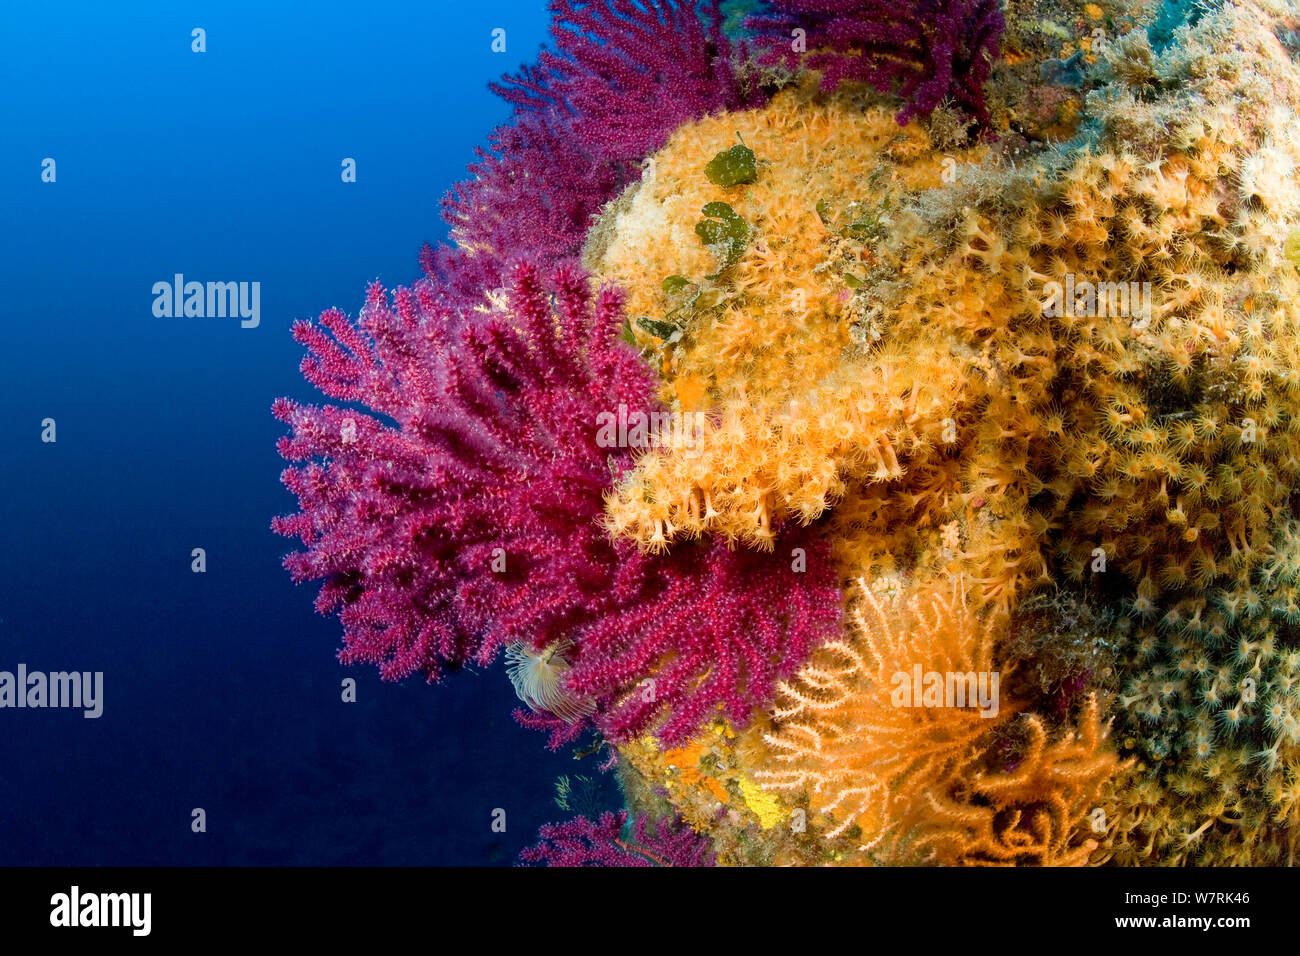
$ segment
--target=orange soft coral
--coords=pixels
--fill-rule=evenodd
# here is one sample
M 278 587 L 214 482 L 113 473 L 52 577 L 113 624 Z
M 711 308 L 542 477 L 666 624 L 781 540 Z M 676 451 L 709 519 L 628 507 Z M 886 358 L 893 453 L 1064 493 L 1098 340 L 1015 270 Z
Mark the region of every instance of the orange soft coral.
M 856 849 L 848 852 L 881 862 L 996 863 L 1080 863 L 1094 847 L 1080 831 L 1098 790 L 1114 772 L 1118 762 L 1103 737 L 1095 700 L 1085 707 L 1078 732 L 1062 731 L 1052 740 L 1042 718 L 1028 714 L 1018 718 L 1015 703 L 995 702 L 991 720 L 968 706 L 909 706 L 898 698 L 899 676 L 920 672 L 992 678 L 995 645 L 990 627 L 970 608 L 961 586 L 922 583 L 905 595 L 899 578 L 856 582 L 852 636 L 824 647 L 790 684 L 782 686 L 772 731 L 765 735 L 772 768 L 757 774 L 763 785 L 781 794 L 806 794 L 829 839 L 848 837 Z

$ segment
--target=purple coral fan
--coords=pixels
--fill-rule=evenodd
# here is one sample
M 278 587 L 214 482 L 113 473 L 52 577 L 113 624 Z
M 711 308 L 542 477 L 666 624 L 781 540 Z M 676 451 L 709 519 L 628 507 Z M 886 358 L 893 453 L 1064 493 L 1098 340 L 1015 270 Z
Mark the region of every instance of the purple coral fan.
M 540 842 L 521 851 L 520 863 L 553 867 L 695 867 L 714 866 L 715 859 L 707 840 L 679 822 L 662 819 L 652 826 L 644 815 L 637 818 L 629 840 L 622 837 L 629 816 L 626 811 L 603 813 L 596 822 L 581 815 L 563 823 L 543 825 L 539 831 Z
M 299 497 L 300 513 L 275 520 L 274 531 L 299 537 L 309 547 L 284 562 L 296 581 L 325 578 L 317 606 L 323 613 L 339 608 L 346 635 L 342 661 L 377 663 L 388 680 L 423 672 L 431 679 L 472 660 L 487 665 L 507 642 L 520 641 L 539 648 L 555 642 L 622 596 L 609 589 L 610 546 L 596 522 L 610 477 L 609 456 L 625 467 L 629 451 L 600 449 L 595 441 L 597 413 L 605 408 L 649 406 L 653 387 L 648 371 L 614 337 L 622 317 L 617 294 L 607 289 L 592 304 L 584 278 L 573 269 L 560 270 L 546 290 L 535 267 L 519 264 L 509 296 L 512 308 L 482 322 L 462 325 L 419 293 L 398 289 L 391 304 L 380 286 L 371 285 L 358 325 L 333 309 L 316 324 L 297 323 L 293 336 L 310 350 L 301 367 L 308 381 L 333 398 L 367 405 L 396 425 L 348 408 L 303 406 L 283 399 L 273 409 L 293 430 L 278 446 L 284 458 L 307 465 L 284 472 L 284 484 Z M 553 291 L 559 304 L 559 336 L 548 297 Z
M 548 713 L 534 711 L 524 708 L 517 708 L 512 711 L 512 717 L 519 726 L 547 734 L 547 750 L 555 751 L 579 739 L 591 726 L 589 722 L 583 721 L 572 722 Z M 598 767 L 602 772 L 611 768 L 618 762 L 615 755 Z
M 742 77 L 739 68 L 747 53 L 743 45 L 734 44 L 723 30 L 720 2 L 688 0 L 651 4 L 628 0 L 553 0 L 555 51 L 543 51 L 536 66 L 491 87 L 524 114 L 558 117 L 596 160 L 638 164 L 641 158 L 660 147 L 677 126 L 715 111 L 743 108 L 762 98 Z
M 831 90 L 843 80 L 866 82 L 878 90 L 895 93 L 908 102 L 897 117 L 900 125 L 935 108 L 946 97 L 971 113 L 985 128 L 990 123 L 982 92 L 998 54 L 999 42 L 1006 25 L 999 0 L 915 0 L 906 4 L 889 0 L 770 0 L 771 12 L 751 19 L 748 25 L 766 35 L 765 59 L 794 67 L 801 60 L 791 41 L 792 29 L 803 28 L 810 51 L 805 65 L 821 71 L 824 85 Z
M 539 62 L 491 88 L 516 107 L 511 122 L 495 130 L 470 171 L 473 177 L 455 187 L 443 201 L 443 213 L 460 248 L 427 249 L 420 258 L 426 274 L 437 282 L 472 270 L 479 290 L 499 286 L 507 258 L 523 249 L 542 264 L 577 256 L 595 213 L 637 175 L 643 158 L 661 147 L 676 127 L 708 113 L 757 105 L 764 97 L 737 67 L 747 52 L 724 34 L 718 0 L 675 0 L 647 5 L 629 0 L 553 0 L 553 51 L 542 52 Z M 451 258 L 468 257 L 472 263 L 452 266 Z
M 665 746 L 679 746 L 692 736 L 701 723 L 718 712 L 737 725 L 744 725 L 753 711 L 771 704 L 777 680 L 789 677 L 814 648 L 837 633 L 840 617 L 838 578 L 827 545 L 813 528 L 785 528 L 776 554 L 730 549 L 724 541 L 682 543 L 647 569 L 653 577 L 652 599 L 627 608 L 623 613 L 596 621 L 583 633 L 581 652 L 567 683 L 577 694 L 619 700 L 603 715 L 602 729 L 617 741 L 634 736 L 667 713 L 655 732 Z M 797 548 L 807 554 L 808 570 L 795 572 L 788 557 Z
M 295 581 L 325 579 L 315 606 L 323 613 L 338 611 L 344 628 L 343 663 L 369 662 L 394 681 L 420 671 L 432 680 L 471 661 L 488 665 L 504 645 L 517 641 L 539 650 L 568 639 L 573 645 L 569 690 L 596 703 L 596 723 L 615 740 L 655 729 L 665 744 L 682 743 L 717 709 L 739 725 L 772 700 L 776 681 L 791 674 L 814 647 L 835 633 L 839 617 L 838 579 L 825 541 L 812 528 L 794 529 L 780 541 L 806 552 L 807 571 L 795 572 L 786 555 L 730 551 L 723 543 L 687 543 L 668 555 L 645 555 L 632 542 L 610 539 L 602 527 L 604 493 L 631 464 L 632 450 L 600 446 L 597 415 L 620 407 L 653 411 L 653 379 L 633 350 L 616 340 L 622 319 L 620 294 L 608 287 L 593 297 L 578 269 L 561 265 L 546 285 L 536 265 L 517 262 L 503 303 L 486 319 L 462 323 L 424 284 L 388 295 L 372 284 L 358 324 L 333 309 L 293 330 L 308 352 L 301 370 L 328 397 L 368 407 L 387 420 L 347 407 L 275 402 L 274 413 L 292 428 L 278 445 L 283 458 L 301 465 L 284 471 L 283 483 L 298 496 L 300 512 L 273 521 L 277 533 L 299 537 L 308 548 L 284 559 Z

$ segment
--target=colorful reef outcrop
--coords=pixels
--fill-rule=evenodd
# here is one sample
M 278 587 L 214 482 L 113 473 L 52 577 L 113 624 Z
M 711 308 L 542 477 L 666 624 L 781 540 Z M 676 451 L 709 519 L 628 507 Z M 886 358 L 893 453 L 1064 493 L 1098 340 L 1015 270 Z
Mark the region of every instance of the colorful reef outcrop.
M 295 580 L 322 582 L 316 608 L 342 622 L 341 662 L 375 664 L 386 679 L 428 678 L 506 658 L 523 725 L 546 731 L 552 749 L 579 744 L 618 780 L 626 807 L 547 826 L 521 862 L 557 865 L 1291 865 L 1300 854 L 1300 7 L 1290 0 L 1183 5 L 972 0 L 724 3 L 555 0 L 552 47 L 497 89 L 515 109 L 444 204 L 452 245 L 422 250 L 423 276 L 409 288 L 371 288 L 356 320 L 334 309 L 295 327 L 306 379 L 339 405 L 275 404 L 296 512 L 273 523 L 303 545 L 284 562 Z

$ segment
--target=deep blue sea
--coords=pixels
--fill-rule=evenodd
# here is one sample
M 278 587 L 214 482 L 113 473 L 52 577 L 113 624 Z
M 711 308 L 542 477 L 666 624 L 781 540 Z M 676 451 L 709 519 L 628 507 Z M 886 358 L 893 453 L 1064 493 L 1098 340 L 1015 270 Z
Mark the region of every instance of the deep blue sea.
M 73 710 L 0 709 L 0 864 L 510 864 L 544 821 L 570 816 L 552 803 L 556 776 L 597 771 L 510 720 L 516 698 L 499 662 L 487 672 L 455 674 L 440 685 L 382 683 L 373 669 L 338 665 L 339 624 L 312 611 L 316 585 L 293 586 L 279 561 L 294 544 L 269 532 L 271 516 L 293 510 L 274 445 L 283 428 L 268 411 L 274 397 L 318 398 L 300 376 L 290 324 L 335 305 L 355 315 L 370 279 L 393 286 L 417 279 L 419 245 L 446 237 L 437 202 L 508 110 L 486 84 L 536 57 L 548 23 L 544 1 L 331 3 L 193 2 L 70 3 L 6 0 L 0 15 L 0 671 L 103 671 L 103 716 L 92 720 Z M 152 285 L 180 273 L 191 280 L 260 282 L 260 325 L 244 329 L 238 318 L 156 318 Z M 357 679 L 358 702 L 341 701 L 343 678 Z M 205 549 L 206 572 L 191 571 L 193 548 Z M 356 160 L 356 182 L 342 182 L 343 159 Z M 506 30 L 506 53 L 491 51 L 495 28 Z M 205 810 L 207 832 L 192 832 L 194 809 Z M 193 52 L 194 28 L 205 30 L 206 52 Z M 506 810 L 506 833 L 490 826 L 496 809 Z M 56 442 L 42 441 L 45 419 L 54 419 Z

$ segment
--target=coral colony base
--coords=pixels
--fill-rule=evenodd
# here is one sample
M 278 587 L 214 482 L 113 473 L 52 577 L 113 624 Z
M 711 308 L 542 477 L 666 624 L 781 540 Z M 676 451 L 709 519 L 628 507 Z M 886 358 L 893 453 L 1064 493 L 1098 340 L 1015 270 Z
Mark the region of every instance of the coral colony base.
M 317 609 L 340 616 L 343 663 L 372 662 L 387 679 L 443 676 L 505 653 L 522 724 L 546 731 L 551 748 L 577 744 L 620 780 L 627 810 L 548 826 L 521 862 L 557 865 L 855 864 L 1042 865 L 1295 864 L 1300 821 L 1300 9 L 1284 0 L 1200 4 L 782 0 L 740 14 L 727 3 L 556 0 L 553 49 L 497 89 L 516 109 L 444 204 L 455 245 L 421 252 L 425 276 L 408 289 L 371 288 L 355 321 L 334 309 L 295 327 L 305 377 L 340 405 L 275 404 L 296 512 L 273 523 L 305 546 L 285 560 L 295 581 L 321 580 Z

